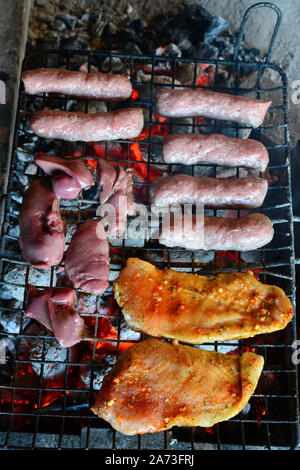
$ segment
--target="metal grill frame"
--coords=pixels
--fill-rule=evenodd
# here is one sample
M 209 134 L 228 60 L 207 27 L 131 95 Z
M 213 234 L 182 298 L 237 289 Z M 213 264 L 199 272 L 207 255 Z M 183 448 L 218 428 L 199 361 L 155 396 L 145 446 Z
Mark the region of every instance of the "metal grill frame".
M 144 184 L 147 190 L 147 203 L 149 203 L 149 168 L 155 164 L 151 161 L 152 127 L 160 123 L 155 120 L 153 96 L 155 87 L 168 86 L 175 88 L 176 67 L 183 63 L 194 64 L 194 83 L 185 87 L 195 88 L 197 65 L 203 63 L 215 66 L 215 77 L 213 90 L 226 91 L 226 87 L 219 87 L 217 79 L 220 67 L 226 67 L 235 77 L 234 86 L 230 88 L 230 93 L 255 93 L 259 99 L 267 92 L 281 92 L 283 104 L 271 108 L 272 113 L 282 113 L 281 124 L 274 126 L 265 124 L 258 129 L 258 138 L 266 131 L 277 129 L 282 132 L 283 143 L 267 146 L 270 153 L 269 175 L 283 175 L 284 184 L 273 185 L 268 189 L 275 194 L 281 193 L 281 204 L 263 206 L 257 211 L 272 215 L 276 230 L 283 228 L 284 246 L 269 245 L 258 250 L 262 260 L 257 263 L 245 263 L 240 253 L 237 263 L 221 265 L 215 252 L 211 263 L 201 263 L 202 252 L 198 255 L 181 249 L 167 248 L 147 241 L 141 248 L 128 247 L 123 240 L 120 255 L 111 252 L 111 274 L 116 277 L 128 257 L 134 254 L 143 258 L 149 253 L 154 257 L 151 261 L 160 268 L 173 268 L 195 273 L 208 274 L 237 270 L 242 271 L 249 269 L 259 270 L 260 279 L 264 282 L 276 284 L 284 288 L 296 309 L 295 261 L 292 204 L 289 129 L 287 99 L 287 79 L 280 67 L 270 61 L 272 48 L 280 21 L 277 21 L 269 51 L 264 61 L 256 62 L 244 62 L 237 59 L 238 49 L 251 8 L 245 14 L 232 60 L 195 60 L 167 57 L 135 56 L 123 54 L 89 51 L 36 51 L 24 60 L 23 70 L 28 69 L 37 57 L 47 66 L 48 60 L 55 53 L 66 68 L 72 68 L 72 59 L 80 57 L 90 71 L 93 60 L 109 59 L 110 71 L 114 57 L 128 63 L 131 79 L 136 66 L 147 63 L 151 65 L 150 100 L 146 102 L 131 100 L 130 105 L 149 108 L 149 136 L 142 144 L 148 146 L 148 158 L 143 164 L 147 166 L 147 180 Z M 263 400 L 266 417 L 259 418 L 241 414 L 228 421 L 240 429 L 238 443 L 234 440 L 228 443 L 228 433 L 221 422 L 214 426 L 213 436 L 199 434 L 199 428 L 185 429 L 187 446 L 190 450 L 199 449 L 206 445 L 213 449 L 238 448 L 244 450 L 258 447 L 269 449 L 281 447 L 278 443 L 274 444 L 272 439 L 274 426 L 280 426 L 289 433 L 289 438 L 285 439 L 284 448 L 296 448 L 299 442 L 298 426 L 299 420 L 299 406 L 297 366 L 291 362 L 291 358 L 296 338 L 296 315 L 285 330 L 269 341 L 270 335 L 261 335 L 259 339 L 239 341 L 237 347 L 240 353 L 243 347 L 256 348 L 265 358 L 265 365 L 262 377 L 262 391 L 256 392 L 250 400 Z M 80 446 L 87 449 L 91 448 L 90 431 L 99 425 L 100 420 L 88 410 L 92 399 L 93 366 L 91 370 L 90 391 L 74 389 L 68 385 L 69 368 L 88 366 L 72 359 L 69 350 L 65 368 L 64 387 L 55 390 L 63 394 L 62 401 L 58 407 L 40 408 L 42 393 L 54 391 L 44 387 L 42 378 L 44 365 L 50 363 L 45 358 L 43 349 L 38 387 L 31 387 L 37 396 L 36 409 L 28 411 L 18 411 L 14 405 L 15 395 L 23 388 L 16 385 L 18 367 L 29 362 L 18 357 L 18 349 L 22 338 L 37 338 L 21 329 L 19 333 L 10 335 L 15 337 L 17 345 L 17 358 L 13 361 L 14 371 L 13 384 L 8 386 L 0 384 L 0 394 L 5 389 L 11 391 L 11 405 L 7 411 L 0 410 L 1 419 L 7 420 L 8 426 L 0 448 L 21 448 L 10 443 L 10 436 L 14 434 L 14 422 L 19 416 L 29 420 L 31 441 L 25 448 L 42 448 L 38 441 L 41 423 L 45 418 L 57 424 L 55 449 L 67 449 L 69 431 L 65 431 L 70 423 L 79 421 L 85 429 L 85 437 Z M 28 104 L 34 106 L 42 97 L 28 96 L 21 87 L 19 98 L 12 159 L 8 163 L 3 211 L 1 276 L 0 281 L 5 284 L 4 275 L 6 263 L 14 263 L 19 266 L 25 266 L 26 274 L 23 284 L 15 284 L 16 287 L 26 287 L 30 277 L 30 266 L 20 256 L 12 255 L 7 249 L 7 244 L 15 240 L 5 233 L 6 223 L 9 209 L 14 203 L 12 196 L 14 181 L 13 177 L 17 146 L 28 133 L 23 124 L 28 118 Z M 172 81 L 170 85 L 154 83 L 154 65 L 167 62 L 171 68 Z M 288 382 L 286 388 L 277 393 L 270 393 L 267 382 L 269 374 L 283 374 Z M 257 73 L 257 82 L 254 88 L 240 90 L 239 85 L 242 68 L 250 69 Z M 89 204 L 96 208 L 97 200 L 87 200 L 82 193 L 74 203 L 78 225 L 85 217 L 83 209 Z M 280 84 L 271 90 L 261 89 L 261 80 L 266 70 L 273 70 L 280 78 Z M 56 96 L 49 97 L 44 94 L 42 98 L 43 106 L 47 107 L 55 101 L 57 108 L 66 109 L 69 98 Z M 264 438 L 256 445 L 246 439 L 250 426 L 262 426 Z M 285 416 L 275 420 L 268 412 L 272 400 L 281 402 L 286 411 Z M 170 438 L 176 434 L 168 431 L 161 434 L 159 448 L 171 449 Z M 116 431 L 111 430 L 111 449 L 118 449 L 125 440 Z M 145 449 L 143 436 L 138 436 L 129 442 L 127 449 Z M 127 141 L 118 141 L 127 147 L 127 158 L 119 161 L 131 164 L 129 145 L 140 140 L 131 139 Z M 122 340 L 120 331 L 121 315 L 119 310 L 117 339 L 115 339 L 117 357 Z M 274 352 L 284 357 L 281 363 L 270 365 L 268 359 Z M 235 342 L 216 342 L 208 345 L 218 351 L 222 346 L 235 345 Z M 94 355 L 97 341 L 113 341 L 109 338 L 90 337 L 86 340 L 93 344 Z M 230 123 L 224 123 L 220 126 L 233 128 L 238 136 L 238 130 L 248 127 Z M 69 403 L 70 393 L 82 394 L 83 399 L 79 398 L 77 404 Z M 272 151 L 281 153 L 282 162 L 273 164 Z M 208 166 L 216 176 L 216 165 L 192 165 L 193 174 L 199 167 Z M 168 122 L 171 134 L 176 128 L 176 122 L 172 118 Z M 100 316 L 97 311 L 93 315 L 96 333 Z M 51 268 L 49 285 L 54 285 L 55 268 Z M 38 337 L 45 343 L 52 335 L 46 332 Z M 87 144 L 82 144 L 82 157 L 87 159 Z M 220 131 L 219 122 L 213 121 L 208 125 Z M 80 100 L 87 113 L 91 102 Z M 133 88 L 138 90 L 142 83 L 132 82 Z M 62 205 L 61 209 L 64 217 L 69 210 Z M 21 313 L 24 321 L 25 295 Z M 164 164 L 170 173 L 174 165 Z M 64 152 L 65 143 L 61 142 L 61 156 Z M 0 338 L 7 336 L 7 332 L 1 331 Z M 193 131 L 199 125 L 193 120 Z M 218 211 L 214 210 L 212 215 L 219 215 Z M 189 252 L 190 262 L 185 261 Z M 111 429 L 103 423 L 104 429 Z M 223 443 L 223 433 L 227 437 Z M 101 449 L 101 442 L 96 446 Z M 238 167 L 237 176 L 241 173 Z M 39 139 L 41 147 L 43 139 Z

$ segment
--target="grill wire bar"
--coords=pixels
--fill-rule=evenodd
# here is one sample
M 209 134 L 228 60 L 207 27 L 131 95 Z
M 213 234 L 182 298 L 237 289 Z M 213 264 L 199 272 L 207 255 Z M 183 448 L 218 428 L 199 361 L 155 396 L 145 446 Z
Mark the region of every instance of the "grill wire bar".
M 2 312 L 21 316 L 19 331 L 9 334 L 3 328 L 0 332 L 0 340 L 8 336 L 15 344 L 14 356 L 9 357 L 10 377 L 5 382 L 0 380 L 0 436 L 0 448 L 43 448 L 43 432 L 53 435 L 53 449 L 71 449 L 70 440 L 74 433 L 79 437 L 76 445 L 81 448 L 176 449 L 252 449 L 295 448 L 298 444 L 299 405 L 297 367 L 292 361 L 293 345 L 296 339 L 296 316 L 284 331 L 266 335 L 260 335 L 247 340 L 207 343 L 206 347 L 222 352 L 229 348 L 236 348 L 236 352 L 252 350 L 264 356 L 265 364 L 259 386 L 250 400 L 250 408 L 224 423 L 220 423 L 209 429 L 197 428 L 178 428 L 155 435 L 127 437 L 111 429 L 109 425 L 91 413 L 89 407 L 93 399 L 93 384 L 97 370 L 95 359 L 99 342 L 114 346 L 116 359 L 124 345 L 138 340 L 122 338 L 122 313 L 118 312 L 115 326 L 116 338 L 98 336 L 104 315 L 101 308 L 103 299 L 97 297 L 95 312 L 80 313 L 87 320 L 93 320 L 94 329 L 90 337 L 83 341 L 91 346 L 91 362 L 85 362 L 68 350 L 64 360 L 49 360 L 46 354 L 47 343 L 53 336 L 47 331 L 31 333 L 24 315 L 27 287 L 34 271 L 23 259 L 17 247 L 17 237 L 8 231 L 11 219 L 16 220 L 20 204 L 15 192 L 18 152 L 35 139 L 37 151 L 45 151 L 45 140 L 33 136 L 28 129 L 28 119 L 34 110 L 45 108 L 67 109 L 74 103 L 86 112 L 91 112 L 92 102 L 54 95 L 30 96 L 20 89 L 13 151 L 7 174 L 7 189 L 4 202 L 1 254 L 1 286 L 23 291 L 23 305 L 16 309 L 0 304 Z M 257 62 L 218 60 L 194 60 L 164 57 L 137 56 L 91 51 L 41 51 L 30 54 L 23 63 L 24 70 L 39 66 L 48 67 L 56 60 L 61 68 L 74 69 L 82 62 L 90 72 L 93 65 L 106 63 L 109 73 L 117 60 L 123 62 L 129 71 L 133 87 L 139 94 L 138 99 L 127 101 L 126 106 L 139 106 L 146 110 L 148 135 L 143 141 L 136 139 L 118 141 L 126 151 L 122 158 L 110 157 L 109 144 L 105 144 L 104 158 L 135 168 L 147 167 L 146 181 L 135 181 L 135 191 L 143 189 L 149 207 L 150 169 L 156 167 L 172 173 L 177 167 L 153 160 L 153 149 L 160 145 L 152 131 L 162 124 L 157 118 L 154 105 L 155 90 L 162 86 L 176 87 L 176 71 L 180 65 L 187 64 L 194 67 L 193 82 L 185 87 L 195 88 L 198 66 L 208 63 L 215 72 L 209 88 L 218 91 L 228 91 L 226 84 L 220 84 L 219 72 L 226 69 L 234 78 L 229 92 L 264 99 L 272 99 L 273 94 L 280 103 L 270 108 L 275 121 L 266 121 L 253 136 L 266 144 L 270 154 L 270 162 L 265 175 L 269 181 L 269 190 L 265 203 L 258 211 L 266 214 L 274 221 L 275 237 L 269 245 L 256 251 L 253 257 L 238 253 L 236 258 L 232 253 L 204 253 L 164 247 L 152 241 L 145 241 L 142 246 L 128 246 L 126 239 L 117 245 L 112 244 L 110 268 L 111 280 L 116 278 L 129 256 L 136 256 L 151 262 L 160 268 L 170 268 L 207 275 L 223 272 L 254 270 L 263 282 L 282 287 L 296 307 L 295 263 L 287 95 L 286 76 L 280 68 L 268 60 Z M 61 204 L 61 215 L 76 226 L 87 218 L 95 216 L 99 196 L 84 191 L 77 200 Z M 169 133 L 175 133 L 177 128 L 219 132 L 231 131 L 236 136 L 248 127 L 231 123 L 193 121 L 187 124 L 171 119 L 163 123 Z M 22 354 L 23 342 L 40 340 L 42 352 L 37 358 L 24 358 Z M 63 368 L 63 377 L 58 386 L 45 383 L 44 375 L 49 366 Z M 18 374 L 25 366 L 39 371 L 33 384 L 21 383 Z M 169 66 L 171 81 L 168 85 L 156 82 L 156 67 Z M 75 373 L 83 368 L 88 371 L 89 385 L 81 388 L 71 380 Z M 217 176 L 220 167 L 199 164 L 191 167 L 193 176 L 204 170 L 211 176 Z M 135 80 L 136 71 L 146 64 L 151 68 L 150 81 L 145 84 Z M 144 161 L 134 162 L 129 149 L 134 142 L 143 146 Z M 246 71 L 256 75 L 255 84 L 248 88 L 240 88 L 240 78 Z M 263 77 L 271 70 L 278 78 L 276 85 L 267 88 L 263 87 Z M 11 266 L 23 272 L 23 278 L 7 281 L 7 271 Z M 48 283 L 37 284 L 39 288 L 56 285 L 58 271 L 52 267 Z M 68 143 L 55 141 L 56 153 L 62 156 L 68 152 Z M 89 144 L 81 144 L 82 158 L 89 161 L 98 159 L 89 154 Z M 31 397 L 33 406 L 19 404 L 23 395 Z M 28 437 L 22 444 L 17 444 L 15 438 L 19 433 Z M 59 397 L 47 404 L 44 397 L 55 393 Z M 206 212 L 212 215 L 222 215 L 220 210 Z M 31 183 L 38 175 L 27 175 Z M 146 100 L 139 91 L 146 88 Z M 240 176 L 243 169 L 238 168 L 235 175 Z M 29 161 L 33 161 L 33 155 L 29 149 Z M 272 141 L 275 131 L 278 141 Z

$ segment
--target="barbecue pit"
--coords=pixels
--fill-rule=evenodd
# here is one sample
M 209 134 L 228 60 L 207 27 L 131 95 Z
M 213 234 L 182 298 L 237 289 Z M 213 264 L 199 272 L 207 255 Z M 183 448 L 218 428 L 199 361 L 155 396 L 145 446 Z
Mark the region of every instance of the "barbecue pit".
M 274 222 L 275 236 L 271 244 L 254 252 L 192 252 L 164 247 L 153 241 L 139 243 L 129 240 L 114 242 L 111 247 L 110 282 L 116 278 L 128 257 L 137 256 L 153 263 L 158 267 L 209 275 L 221 272 L 252 269 L 262 282 L 279 285 L 296 305 L 295 260 L 291 182 L 289 127 L 287 104 L 287 79 L 282 69 L 271 61 L 272 50 L 280 21 L 280 11 L 271 5 L 278 18 L 265 61 L 240 60 L 238 53 L 245 26 L 252 9 L 245 14 L 231 59 L 214 58 L 196 59 L 165 55 L 151 55 L 79 50 L 38 50 L 29 54 L 24 61 L 23 70 L 56 64 L 60 67 L 75 70 L 82 66 L 89 72 L 95 67 L 102 71 L 115 71 L 116 63 L 130 78 L 135 92 L 124 105 L 143 107 L 147 124 L 140 138 L 112 143 L 70 145 L 66 142 L 46 141 L 35 136 L 28 130 L 28 120 L 32 112 L 43 107 L 94 111 L 94 103 L 57 96 L 28 96 L 21 87 L 19 98 L 13 146 L 7 168 L 2 233 L 1 280 L 5 297 L 0 308 L 8 325 L 0 333 L 6 347 L 8 359 L 0 371 L 0 385 L 2 446 L 6 448 L 43 448 L 43 433 L 51 434 L 54 448 L 96 448 L 159 449 L 294 448 L 298 443 L 298 413 L 297 369 L 291 358 L 296 337 L 296 319 L 283 331 L 242 341 L 207 344 L 208 348 L 227 353 L 251 350 L 264 356 L 265 366 L 259 384 L 246 409 L 237 416 L 212 428 L 177 428 L 155 435 L 127 437 L 111 429 L 109 425 L 92 414 L 89 409 L 93 396 L 103 377 L 124 349 L 140 339 L 140 335 L 127 327 L 109 289 L 101 299 L 78 292 L 78 310 L 90 327 L 90 337 L 69 351 L 61 350 L 49 332 L 24 318 L 27 285 L 31 282 L 39 287 L 61 285 L 64 281 L 63 269 L 52 268 L 48 273 L 31 268 L 23 259 L 18 248 L 18 215 L 25 187 L 41 172 L 33 165 L 33 155 L 39 151 L 52 151 L 59 155 L 75 155 L 85 159 L 92 170 L 100 158 L 121 163 L 135 171 L 134 187 L 136 199 L 149 205 L 149 185 L 153 178 L 164 171 L 170 174 L 184 170 L 176 165 L 166 165 L 161 160 L 161 137 L 174 132 L 219 132 L 236 137 L 249 134 L 247 126 L 200 119 L 161 119 L 154 110 L 155 91 L 161 87 L 187 87 L 231 92 L 274 101 L 265 123 L 251 135 L 265 144 L 270 154 L 270 163 L 266 171 L 269 183 L 268 196 L 259 211 L 269 216 Z M 82 220 L 95 216 L 98 201 L 96 185 L 74 201 L 61 201 L 61 213 L 68 223 L 68 238 Z M 224 169 L 211 165 L 196 165 L 190 168 L 192 175 L 219 176 Z M 265 86 L 264 77 L 271 72 L 277 75 L 279 84 Z M 18 433 L 26 437 L 21 446 L 15 444 Z M 181 73 L 189 69 L 189 80 L 180 81 Z M 244 175 L 245 169 L 239 168 L 230 174 Z M 207 211 L 207 215 L 221 215 L 224 211 Z

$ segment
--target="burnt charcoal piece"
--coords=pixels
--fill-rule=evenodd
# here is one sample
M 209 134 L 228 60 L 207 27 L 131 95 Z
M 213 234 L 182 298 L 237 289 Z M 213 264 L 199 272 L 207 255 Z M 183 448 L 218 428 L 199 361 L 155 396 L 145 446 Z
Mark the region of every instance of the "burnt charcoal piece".
M 205 33 L 204 37 L 205 41 L 209 42 L 213 40 L 215 38 L 229 26 L 229 24 L 226 20 L 219 16 L 216 16 L 212 18 L 212 19 L 208 29 Z
M 86 45 L 82 43 L 84 42 L 78 40 L 75 38 L 66 38 L 62 40 L 61 44 L 61 48 L 67 50 L 80 50 Z
M 135 19 L 137 20 L 133 20 L 130 24 L 129 27 L 135 31 L 137 35 L 138 34 L 142 34 L 144 32 L 145 28 L 145 23 L 140 19 Z
M 75 27 L 78 21 L 78 19 L 76 16 L 68 14 L 64 13 L 66 14 L 61 15 L 60 19 L 63 21 L 68 29 L 73 30 Z
M 201 59 L 217 59 L 219 56 L 219 49 L 216 47 L 211 45 L 204 42 L 200 43 L 198 48 L 196 48 L 196 58 Z
M 130 28 L 125 29 L 117 31 L 115 35 L 112 38 L 113 42 L 122 46 L 123 48 L 125 43 L 127 42 L 133 42 L 139 45 L 139 46 L 143 43 L 143 38 L 137 35 L 134 29 Z
M 162 14 L 159 14 L 153 19 L 153 23 L 156 27 L 158 31 L 165 31 L 168 25 L 166 15 Z
M 60 19 L 56 19 L 51 25 L 51 29 L 55 31 L 62 32 L 66 29 L 66 25 L 64 21 Z
M 139 46 L 136 44 L 132 42 L 129 42 L 125 44 L 125 51 L 130 54 L 133 55 L 142 55 L 142 52 Z

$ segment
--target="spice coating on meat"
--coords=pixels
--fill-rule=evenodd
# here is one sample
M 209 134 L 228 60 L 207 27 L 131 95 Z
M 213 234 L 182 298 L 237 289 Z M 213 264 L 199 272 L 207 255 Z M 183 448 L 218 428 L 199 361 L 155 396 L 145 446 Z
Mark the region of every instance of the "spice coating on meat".
M 155 232 L 151 238 L 158 239 L 161 244 L 171 247 L 177 246 L 192 250 L 201 250 L 241 251 L 241 252 L 254 250 L 268 244 L 273 239 L 274 231 L 272 221 L 266 216 L 260 213 L 256 213 L 237 218 L 223 217 L 205 216 L 197 221 L 196 216 L 189 214 L 180 214 L 169 218 L 168 214 L 163 216 L 161 233 Z
M 43 290 L 38 290 L 35 286 L 29 285 L 28 290 L 29 299 L 25 315 L 28 318 L 34 319 L 53 332 L 54 335 L 62 347 L 71 347 L 82 340 L 86 333 L 86 329 L 83 320 L 75 310 L 76 294 L 74 290 L 70 288 L 61 287 L 47 288 Z
M 23 73 L 22 77 L 24 85 L 25 91 L 30 94 L 49 93 L 58 93 L 76 97 L 82 97 L 97 100 L 104 100 L 117 101 L 126 99 L 130 97 L 132 92 L 132 88 L 130 80 L 124 76 L 116 74 L 109 74 L 97 72 L 95 73 L 90 73 L 78 71 L 72 71 L 61 69 L 42 68 L 42 69 L 29 70 Z
M 207 135 L 194 133 L 192 134 L 183 134 L 166 136 L 163 141 L 163 158 L 166 163 L 175 163 L 187 165 L 193 165 L 199 163 L 209 163 L 222 166 L 235 167 L 239 166 L 258 169 L 264 172 L 269 162 L 269 157 L 267 149 L 262 143 L 252 139 L 246 139 L 232 138 L 219 134 L 215 134 Z
M 165 117 L 195 117 L 200 116 L 213 119 L 226 120 L 232 121 L 256 128 L 261 125 L 265 117 L 267 111 L 271 104 L 271 101 L 265 101 L 238 96 L 229 94 L 210 91 L 201 91 L 189 89 L 160 89 L 156 96 L 156 108 L 158 113 Z
M 160 206 L 175 204 L 202 204 L 208 207 L 227 208 L 254 208 L 259 207 L 263 204 L 268 188 L 268 181 L 257 177 L 235 178 L 221 178 L 201 177 L 199 178 L 183 174 L 177 174 L 172 176 L 159 178 L 155 179 L 150 188 L 150 194 L 152 203 Z
M 87 292 L 97 295 L 101 295 L 105 290 L 108 284 L 109 266 L 109 246 L 107 236 L 101 223 L 97 220 L 87 219 L 76 231 L 72 238 L 66 254 L 65 263 L 65 270 L 70 280 L 72 281 L 75 288 Z
M 47 269 L 60 263 L 64 252 L 65 240 L 63 223 L 59 209 L 59 201 L 51 188 L 50 182 L 48 178 L 41 178 L 34 181 L 25 194 L 19 218 L 20 233 L 19 242 L 20 248 L 25 259 L 36 268 Z
M 138 136 L 142 130 L 144 124 L 143 113 L 141 109 L 137 108 L 124 108 L 116 111 L 103 113 L 91 113 L 73 112 L 54 110 L 41 110 L 33 114 L 30 123 L 31 130 L 40 137 L 58 139 L 69 141 L 86 141 L 88 142 L 106 140 L 129 139 Z
M 39 153 L 35 158 L 35 163 L 44 170 L 44 172 L 51 176 L 53 190 L 58 197 L 65 199 L 75 199 L 81 190 L 94 185 L 94 179 L 90 171 L 88 170 L 83 161 L 78 158 L 68 159 L 61 157 Z
M 162 337 L 195 344 L 199 344 L 209 341 L 218 341 L 251 337 L 258 334 L 267 333 L 283 329 L 291 320 L 294 314 L 290 300 L 281 288 L 261 283 L 254 278 L 253 272 L 219 274 L 214 277 L 209 277 L 169 270 L 160 270 L 151 264 L 136 258 L 129 258 L 127 264 L 114 284 L 116 300 L 121 308 L 127 324 L 133 329 L 155 337 Z
M 263 368 L 264 360 L 262 356 L 249 352 L 240 355 L 226 355 L 213 351 L 207 351 L 188 346 L 176 345 L 150 338 L 127 349 L 104 379 L 101 389 L 95 396 L 95 402 L 91 409 L 96 414 L 107 421 L 117 430 L 128 435 L 158 432 L 177 426 L 195 426 L 212 427 L 215 423 L 227 420 L 236 415 L 245 407 L 256 387 Z

